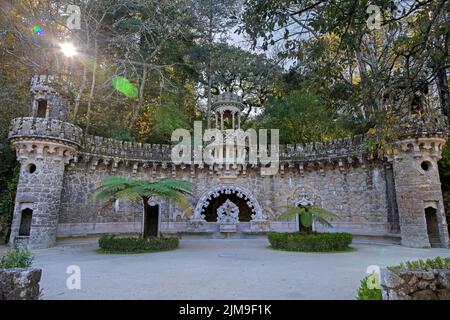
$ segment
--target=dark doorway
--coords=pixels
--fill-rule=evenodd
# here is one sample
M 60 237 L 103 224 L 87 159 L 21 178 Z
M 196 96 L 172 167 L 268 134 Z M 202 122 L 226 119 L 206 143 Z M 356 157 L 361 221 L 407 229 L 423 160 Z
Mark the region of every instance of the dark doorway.
M 159 205 L 149 206 L 148 204 L 146 214 L 144 220 L 144 237 L 156 237 L 158 236 L 159 222 Z
M 21 218 L 19 233 L 19 236 L 29 236 L 30 234 L 32 219 L 33 210 L 32 210 L 28 208 L 22 211 Z
M 37 116 L 39 118 L 44 118 L 46 117 L 47 109 L 47 101 L 45 100 L 40 100 L 38 101 Z
M 217 209 L 228 199 L 239 207 L 239 222 L 249 222 L 251 219 L 252 210 L 247 204 L 247 200 L 241 198 L 234 194 L 220 194 L 217 198 L 213 198 L 210 202 L 204 213 L 205 215 L 205 220 L 208 222 L 217 222 Z
M 311 232 L 313 231 L 313 227 L 311 226 L 307 227 L 302 224 L 301 220 L 301 216 L 299 214 L 298 218 L 299 228 L 299 232 Z M 305 210 L 307 211 L 308 209 L 306 208 Z
M 425 214 L 427 227 L 427 231 L 430 243 L 432 247 L 439 247 L 440 245 L 439 229 L 438 224 L 436 208 L 428 207 L 425 209 Z

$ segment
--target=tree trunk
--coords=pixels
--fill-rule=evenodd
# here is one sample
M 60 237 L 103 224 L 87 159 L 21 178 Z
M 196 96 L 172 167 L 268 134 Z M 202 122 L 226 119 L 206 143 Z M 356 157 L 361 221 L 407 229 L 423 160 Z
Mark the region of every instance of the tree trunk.
M 96 37 L 94 40 L 94 62 L 92 75 L 92 79 L 89 97 L 88 102 L 87 115 L 86 124 L 86 128 L 85 133 L 88 134 L 90 127 L 90 122 L 91 110 L 92 102 L 95 90 L 96 82 L 97 62 L 98 43 Z
M 444 115 L 445 115 L 450 118 L 450 97 L 448 80 L 447 76 L 447 72 L 445 68 L 441 68 L 437 70 L 436 71 L 437 75 L 436 76 L 436 81 L 440 99 L 441 109 Z
M 207 106 L 207 110 L 206 114 L 207 120 L 207 128 L 208 130 L 211 126 L 211 122 L 210 124 L 211 118 L 211 108 L 212 98 L 211 96 L 212 78 L 211 62 L 212 56 L 211 52 L 213 40 L 213 29 L 212 31 L 213 25 L 213 0 L 210 0 L 209 20 L 208 41 L 209 42 L 208 47 L 209 45 L 208 52 L 208 63 L 207 74 L 208 82 L 207 93 L 208 97 Z

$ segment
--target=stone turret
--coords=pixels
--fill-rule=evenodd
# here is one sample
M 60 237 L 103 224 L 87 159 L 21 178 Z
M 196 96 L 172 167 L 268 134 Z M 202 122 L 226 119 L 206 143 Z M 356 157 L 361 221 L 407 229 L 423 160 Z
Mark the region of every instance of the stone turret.
M 395 189 L 400 221 L 400 230 L 403 245 L 413 247 L 448 247 L 449 241 L 447 223 L 445 214 L 440 180 L 437 161 L 441 158 L 442 151 L 447 139 L 447 126 L 442 115 L 438 114 L 433 116 L 427 114 L 422 116 L 416 115 L 411 115 L 404 118 L 399 122 L 400 139 L 394 145 L 387 160 L 392 163 L 395 179 Z
M 65 166 L 76 154 L 81 146 L 81 139 L 82 131 L 79 127 L 66 122 L 68 109 L 68 97 L 56 91 L 52 84 L 54 80 L 52 76 L 34 76 L 31 82 L 32 110 L 31 117 L 17 118 L 12 121 L 9 136 L 10 142 L 16 148 L 17 158 L 20 163 L 20 173 L 10 238 L 10 244 L 26 245 L 32 248 L 43 248 L 52 246 L 55 242 L 64 172 Z
M 226 92 L 213 98 L 212 109 L 215 115 L 216 129 L 222 130 L 226 129 L 223 121 L 227 118 L 231 120 L 230 121 L 231 127 L 227 129 L 240 129 L 240 119 L 241 113 L 244 108 L 243 99 L 239 96 L 230 92 Z
M 67 120 L 68 107 L 70 96 L 63 91 L 65 90 L 56 90 L 55 87 L 59 85 L 53 76 L 45 75 L 40 75 L 38 76 L 34 76 L 31 81 L 31 86 L 30 90 L 32 98 L 32 117 L 55 119 L 63 121 Z

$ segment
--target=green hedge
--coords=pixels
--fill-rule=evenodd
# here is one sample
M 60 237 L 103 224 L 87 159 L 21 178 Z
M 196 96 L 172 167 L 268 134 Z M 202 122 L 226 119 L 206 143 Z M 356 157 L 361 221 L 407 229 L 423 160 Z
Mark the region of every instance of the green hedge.
M 268 234 L 268 239 L 271 245 L 275 249 L 279 249 L 289 251 L 318 252 L 341 251 L 349 248 L 352 241 L 352 235 L 347 233 L 304 233 L 300 232 L 294 233 L 284 233 L 272 232 Z
M 170 250 L 176 249 L 179 245 L 179 241 L 178 237 L 164 237 L 158 238 L 154 237 L 150 238 L 134 237 L 117 237 L 114 235 L 104 235 L 99 238 L 99 245 L 102 251 L 112 253 L 131 253 L 148 252 Z
M 398 265 L 394 266 L 388 266 L 387 268 L 393 271 L 398 270 L 415 270 L 428 271 L 437 269 L 446 270 L 450 270 L 450 258 L 445 258 L 447 257 L 441 258 L 439 256 L 433 259 L 421 260 L 409 261 L 403 262 Z

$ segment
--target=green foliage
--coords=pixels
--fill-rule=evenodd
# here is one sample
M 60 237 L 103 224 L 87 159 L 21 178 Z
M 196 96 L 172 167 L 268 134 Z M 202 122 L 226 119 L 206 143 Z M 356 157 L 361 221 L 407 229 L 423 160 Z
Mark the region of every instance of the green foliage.
M 4 189 L 0 194 L 0 224 L 6 224 L 7 226 L 11 225 L 14 206 L 15 198 L 19 175 L 19 167 L 17 166 L 13 172 L 13 176 L 10 180 L 6 181 Z
M 442 153 L 442 159 L 438 162 L 439 167 L 439 171 L 441 180 L 442 188 L 445 192 L 450 190 L 450 144 L 447 144 Z
M 275 249 L 279 249 L 289 251 L 314 252 L 324 252 L 343 251 L 348 249 L 352 241 L 352 235 L 347 233 L 302 233 L 304 232 L 296 233 L 286 233 L 270 232 L 268 235 L 268 239 L 271 245 Z
M 379 286 L 379 275 L 374 273 L 374 274 L 366 276 L 366 277 L 361 280 L 361 284 L 357 292 L 357 300 L 382 300 L 382 295 L 381 290 Z M 369 283 L 376 284 L 369 287 Z
M 433 259 L 421 260 L 409 261 L 403 262 L 398 265 L 394 266 L 389 266 L 388 269 L 391 270 L 418 270 L 429 271 L 435 269 L 443 269 L 450 270 L 450 258 L 441 258 L 439 256 Z
M 300 221 L 303 226 L 307 228 L 311 227 L 314 221 L 315 221 L 327 227 L 332 227 L 332 224 L 328 220 L 331 218 L 336 219 L 340 218 L 335 214 L 320 207 L 314 206 L 283 206 L 288 209 L 280 215 L 279 218 L 281 220 L 290 220 L 294 218 L 298 215 L 300 217 Z
M 189 181 L 172 179 L 162 179 L 158 181 L 151 182 L 146 180 L 140 180 L 130 179 L 119 176 L 113 176 L 104 179 L 94 195 L 95 200 L 104 200 L 113 197 L 116 199 L 132 200 L 131 201 L 140 199 L 143 197 L 149 198 L 155 196 L 160 196 L 172 199 L 176 199 L 180 195 L 186 195 L 192 193 L 192 185 Z
M 94 193 L 93 196 L 94 200 L 99 201 L 107 201 L 110 203 L 115 200 L 118 199 L 133 201 L 141 200 L 145 201 L 152 197 L 157 197 L 176 203 L 187 212 L 189 207 L 185 196 L 192 194 L 192 183 L 184 180 L 170 179 L 163 179 L 156 181 L 139 180 L 131 179 L 119 176 L 112 176 L 102 180 L 101 185 Z
M 28 249 L 15 246 L 7 250 L 5 254 L 2 258 L 0 262 L 0 268 L 10 269 L 15 268 L 27 268 L 31 267 L 33 260 L 33 255 Z
M 188 121 L 185 115 L 179 107 L 172 105 L 156 107 L 153 120 L 154 124 L 152 128 L 151 133 L 147 138 L 146 141 L 152 143 L 164 143 L 171 144 L 171 136 L 172 132 L 176 129 L 181 128 L 189 130 L 193 126 Z
M 99 239 L 98 243 L 102 251 L 110 253 L 135 253 L 148 252 L 170 250 L 176 249 L 179 245 L 179 241 L 178 237 L 171 237 L 163 238 L 165 237 L 158 238 L 154 237 L 150 238 L 134 237 L 117 237 L 114 235 L 102 235 Z
M 316 96 L 310 93 L 303 91 L 291 91 L 287 96 L 281 99 L 270 99 L 268 102 L 264 112 L 256 121 L 258 127 L 280 129 L 280 143 L 285 144 L 308 143 L 308 142 L 329 140 L 338 137 L 350 135 L 352 132 L 344 127 L 337 116 L 330 110 L 326 108 L 324 103 Z
M 14 152 L 6 139 L 2 141 L 2 137 L 0 135 L 0 243 L 2 243 L 5 236 L 6 236 L 12 220 L 14 205 L 16 191 L 19 175 L 19 166 L 16 161 Z
M 129 130 L 128 128 L 113 126 L 109 128 L 108 128 L 105 133 L 106 136 L 116 140 L 123 141 L 135 142 L 136 139 L 134 138 L 132 134 Z

